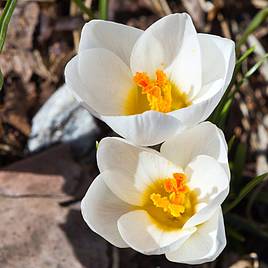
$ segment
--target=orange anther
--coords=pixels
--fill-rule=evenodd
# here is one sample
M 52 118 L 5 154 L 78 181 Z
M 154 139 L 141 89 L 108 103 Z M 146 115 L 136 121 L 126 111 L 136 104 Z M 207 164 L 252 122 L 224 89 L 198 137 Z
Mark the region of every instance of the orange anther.
M 142 90 L 142 94 L 146 94 L 151 109 L 154 110 L 162 112 L 167 112 L 171 111 L 171 105 L 172 101 L 171 92 L 172 87 L 165 73 L 161 70 L 157 70 L 156 73 L 156 79 L 154 80 L 149 78 L 148 74 L 144 72 L 138 72 L 134 75 L 133 79 L 137 86 L 139 86 Z
M 134 77 L 133 79 L 135 83 L 139 86 L 143 88 L 146 88 L 149 84 L 150 80 L 148 75 L 146 73 L 142 72 L 137 72 Z

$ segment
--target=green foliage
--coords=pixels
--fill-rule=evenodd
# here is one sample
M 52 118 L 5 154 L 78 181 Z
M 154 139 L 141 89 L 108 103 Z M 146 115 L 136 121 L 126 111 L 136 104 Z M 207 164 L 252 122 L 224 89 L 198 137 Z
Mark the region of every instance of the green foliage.
M 1 15 L 0 20 L 0 52 L 2 52 L 4 44 L 9 23 L 17 2 L 16 0 L 7 0 L 7 2 Z M 2 89 L 3 83 L 3 76 L 1 70 L 0 72 L 0 90 Z
M 226 226 L 226 232 L 227 236 L 229 236 L 240 242 L 244 242 L 246 240 L 244 236 L 239 232 L 235 229 L 230 226 Z
M 3 75 L 0 69 L 0 91 L 2 89 L 4 81 Z
M 236 150 L 234 158 L 234 166 L 235 168 L 233 172 L 233 178 L 238 182 L 240 182 L 244 168 L 246 160 L 247 146 L 247 145 L 243 143 L 239 143 L 236 148 Z
M 91 9 L 85 6 L 84 2 L 82 1 L 84 0 L 73 0 L 74 3 L 80 8 L 81 12 L 85 13 L 88 17 L 89 21 L 91 19 L 93 19 L 94 15 L 93 17 L 93 13 Z
M 237 59 L 234 72 L 230 83 L 224 95 L 219 104 L 209 119 L 212 122 L 216 124 L 221 128 L 225 127 L 226 120 L 229 113 L 232 102 L 235 94 L 240 88 L 245 81 L 251 77 L 267 59 L 268 58 L 268 54 L 265 54 L 263 58 L 262 58 L 252 67 L 244 74 L 242 79 L 238 81 L 238 74 L 240 73 L 243 62 L 245 62 L 254 51 L 255 47 L 251 47 L 244 52 L 244 54 Z M 246 41 L 249 35 L 253 33 L 268 17 L 268 8 L 265 8 L 258 13 L 253 19 L 241 37 L 238 41 L 236 45 L 236 55 L 239 56 L 241 47 Z M 234 85 L 235 89 L 233 90 Z
M 6 4 L 2 14 L 0 18 L 0 52 L 2 51 L 4 44 L 6 36 L 8 25 L 9 23 L 17 2 L 16 0 L 8 0 Z
M 237 196 L 232 202 L 225 204 L 223 211 L 226 213 L 228 212 L 238 205 L 242 199 L 243 200 L 247 195 L 247 194 L 251 192 L 255 187 L 266 179 L 268 175 L 268 173 L 266 173 L 252 179 L 251 181 L 246 184 L 238 194 Z
M 236 141 L 234 135 L 229 139 L 228 146 L 228 151 L 232 159 L 229 163 L 232 175 L 231 182 L 231 192 L 229 196 L 225 201 L 223 206 L 223 210 L 225 214 L 227 235 L 234 241 L 236 241 L 233 246 L 237 243 L 245 241 L 244 233 L 250 233 L 255 236 L 268 241 L 268 233 L 266 229 L 252 218 L 251 211 L 254 203 L 258 202 L 264 205 L 268 205 L 267 196 L 261 192 L 265 181 L 268 179 L 268 173 L 257 176 L 246 183 L 246 179 L 243 175 L 247 154 L 247 144 Z M 237 59 L 233 75 L 230 83 L 222 99 L 210 117 L 209 120 L 224 130 L 226 130 L 226 124 L 232 105 L 236 93 L 240 91 L 241 86 L 250 79 L 268 58 L 268 52 L 261 58 L 257 58 L 253 64 L 247 69 L 242 67 L 246 67 L 250 57 L 251 57 L 251 63 L 254 59 L 254 53 L 255 47 L 250 47 L 241 55 L 241 47 L 245 44 L 248 37 L 251 34 L 268 18 L 268 8 L 261 11 L 255 16 L 238 41 L 236 45 L 236 51 Z M 237 207 L 239 205 L 239 213 L 233 209 Z M 240 205 L 241 200 L 245 201 Z
M 98 10 L 99 12 L 99 18 L 105 20 L 107 20 L 108 16 L 108 0 L 99 0 Z M 80 9 L 83 13 L 87 15 L 89 20 L 94 18 L 94 15 L 91 9 L 85 6 L 84 1 L 82 0 L 72 0 Z
M 248 26 L 238 42 L 237 41 L 236 49 L 236 53 L 239 54 L 240 52 L 241 47 L 246 41 L 249 35 L 255 31 L 267 18 L 268 16 L 268 8 L 266 8 L 262 10 L 256 15 Z
M 99 0 L 99 18 L 105 20 L 107 20 L 108 16 L 108 0 Z
M 228 142 L 228 152 L 230 152 L 231 151 L 236 137 L 234 136 L 236 135 L 233 135 Z
M 225 221 L 227 225 L 235 230 L 245 231 L 246 232 L 250 233 L 262 239 L 267 240 L 268 240 L 268 232 L 262 228 L 257 224 L 245 218 L 233 213 L 228 213 L 225 217 Z

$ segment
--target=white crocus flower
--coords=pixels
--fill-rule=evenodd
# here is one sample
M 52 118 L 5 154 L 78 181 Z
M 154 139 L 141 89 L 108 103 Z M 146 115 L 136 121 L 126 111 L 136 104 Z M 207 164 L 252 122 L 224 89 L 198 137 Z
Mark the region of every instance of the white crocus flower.
M 65 71 L 66 83 L 79 101 L 91 112 L 106 123 L 117 133 L 135 144 L 148 146 L 161 143 L 175 134 L 204 120 L 209 116 L 219 102 L 231 79 L 235 63 L 234 41 L 209 34 L 197 34 L 191 19 L 189 15 L 183 13 L 166 16 L 156 22 L 144 31 L 131 27 L 112 22 L 97 20 L 93 20 L 86 24 L 83 29 L 78 54 L 67 65 Z
M 138 147 L 120 138 L 105 138 L 100 142 L 97 153 L 98 166 L 101 173 L 95 179 L 89 188 L 82 202 L 81 207 L 83 217 L 91 229 L 117 247 L 130 247 L 144 254 L 165 254 L 170 261 L 192 264 L 198 264 L 214 260 L 221 252 L 226 244 L 224 225 L 221 206 L 229 191 L 229 174 L 226 143 L 222 132 L 214 125 L 208 122 L 204 122 L 177 135 L 162 144 L 160 152 L 146 148 Z

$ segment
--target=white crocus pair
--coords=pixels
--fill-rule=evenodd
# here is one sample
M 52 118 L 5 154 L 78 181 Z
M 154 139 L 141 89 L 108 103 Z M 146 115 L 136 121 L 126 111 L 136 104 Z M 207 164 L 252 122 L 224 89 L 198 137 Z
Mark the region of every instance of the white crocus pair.
M 223 133 L 215 126 L 208 122 L 200 123 L 208 117 L 219 102 L 231 79 L 235 62 L 234 43 L 230 40 L 207 34 L 197 34 L 190 17 L 186 14 L 174 14 L 162 18 L 144 31 L 112 22 L 94 20 L 86 24 L 83 29 L 78 54 L 66 65 L 65 74 L 67 85 L 77 99 L 94 115 L 105 122 L 116 132 L 126 139 L 116 138 L 106 138 L 101 141 L 97 153 L 98 165 L 101 173 L 92 183 L 82 202 L 82 214 L 90 228 L 117 247 L 130 247 L 144 254 L 165 254 L 169 260 L 183 263 L 196 264 L 214 260 L 224 248 L 226 243 L 221 204 L 228 194 L 230 173 L 228 167 L 227 148 Z M 160 153 L 154 150 L 137 146 L 155 145 L 163 142 Z

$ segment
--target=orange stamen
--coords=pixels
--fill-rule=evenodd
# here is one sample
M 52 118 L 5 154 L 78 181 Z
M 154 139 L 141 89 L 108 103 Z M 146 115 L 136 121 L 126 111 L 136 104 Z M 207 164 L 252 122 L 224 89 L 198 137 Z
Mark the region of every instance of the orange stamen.
M 142 94 L 146 94 L 151 109 L 154 110 L 162 112 L 170 112 L 171 110 L 172 99 L 171 92 L 172 87 L 165 73 L 161 70 L 157 70 L 156 73 L 156 79 L 154 80 L 150 79 L 147 73 L 143 72 L 138 72 L 135 74 L 133 79 L 137 86 L 141 88 L 142 90 Z
M 184 213 L 187 203 L 188 197 L 187 197 L 190 191 L 189 187 L 186 184 L 186 178 L 185 174 L 181 173 L 174 173 L 173 178 L 169 178 L 165 179 L 164 184 L 163 182 L 164 189 L 169 195 L 162 197 L 158 192 L 157 194 L 153 193 L 150 196 L 151 199 L 156 207 L 161 208 L 166 212 L 170 214 L 174 217 L 179 217 L 183 213 Z

